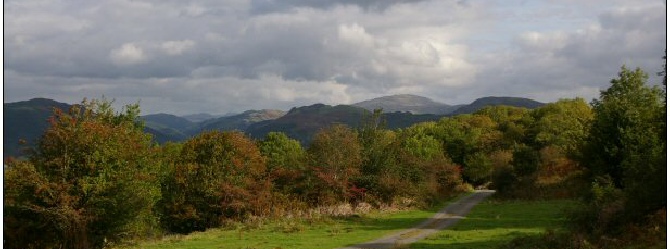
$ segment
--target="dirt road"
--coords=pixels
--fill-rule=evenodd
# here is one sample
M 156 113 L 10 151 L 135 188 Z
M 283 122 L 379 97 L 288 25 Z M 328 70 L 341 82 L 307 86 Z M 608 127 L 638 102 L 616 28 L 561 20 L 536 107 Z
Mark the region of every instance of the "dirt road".
M 374 241 L 342 248 L 340 249 L 388 249 L 398 245 L 413 243 L 441 230 L 453 225 L 469 213 L 471 208 L 495 192 L 492 190 L 478 190 L 473 193 L 462 198 L 455 202 L 448 205 L 431 218 L 423 222 L 416 227 L 399 232 Z

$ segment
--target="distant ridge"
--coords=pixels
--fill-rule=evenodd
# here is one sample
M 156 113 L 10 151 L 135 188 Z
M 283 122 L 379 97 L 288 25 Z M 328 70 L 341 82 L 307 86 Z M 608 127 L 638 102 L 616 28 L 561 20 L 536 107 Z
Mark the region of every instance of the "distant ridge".
M 311 140 L 312 136 L 319 130 L 336 123 L 345 124 L 351 127 L 357 127 L 363 116 L 370 112 L 363 108 L 347 105 L 341 105 L 333 106 L 322 104 L 315 104 L 308 106 L 296 107 L 289 110 L 287 114 L 279 118 L 262 122 L 255 123 L 249 126 L 246 132 L 254 138 L 261 139 L 268 133 L 274 131 L 287 133 L 287 135 L 304 143 Z
M 487 106 L 491 106 L 504 105 L 508 106 L 521 107 L 531 109 L 537 108 L 546 105 L 544 104 L 528 98 L 514 97 L 498 97 L 490 96 L 476 99 L 473 103 L 461 107 L 453 111 L 450 115 L 470 114 L 475 112 Z
M 198 114 L 194 114 L 182 116 L 181 117 L 185 119 L 194 123 L 196 123 L 204 121 L 221 117 L 222 116 L 215 116 L 210 114 L 204 113 L 200 113 Z
M 449 114 L 460 106 L 453 106 L 437 102 L 429 98 L 421 96 L 408 94 L 400 94 L 398 95 L 384 96 L 353 104 L 353 106 L 361 107 L 371 111 L 375 109 L 382 108 L 385 113 L 404 112 L 408 112 L 414 114 L 427 114 L 442 115 Z
M 504 105 L 534 109 L 545 104 L 527 98 L 511 97 L 488 97 L 480 98 L 468 105 L 452 106 L 433 101 L 431 99 L 414 95 L 404 94 L 377 98 L 352 105 L 338 105 L 334 106 L 319 104 L 292 108 L 289 112 L 278 110 L 248 110 L 241 114 L 219 117 L 208 114 L 198 114 L 181 117 L 169 114 L 153 114 L 140 117 L 145 123 L 145 132 L 152 134 L 155 142 L 162 143 L 170 141 L 181 142 L 205 130 L 235 130 L 244 131 L 253 138 L 262 139 L 267 133 L 272 131 L 283 132 L 306 145 L 311 141 L 313 135 L 319 130 L 336 123 L 345 124 L 353 128 L 359 127 L 360 123 L 365 115 L 370 115 L 371 109 L 384 108 L 383 118 L 388 129 L 396 129 L 408 127 L 418 122 L 435 121 L 446 116 L 473 113 L 486 106 L 495 105 Z M 3 150 L 4 156 L 21 156 L 22 148 L 32 146 L 48 127 L 48 118 L 53 115 L 53 108 L 58 108 L 66 112 L 72 105 L 55 101 L 47 98 L 34 98 L 27 101 L 3 104 L 4 112 L 3 118 L 4 122 Z M 18 143 L 22 140 L 27 141 L 23 146 Z M 203 120 L 196 123 L 192 120 Z
M 64 103 L 57 102 L 52 99 L 44 98 L 34 98 L 27 101 L 3 104 L 3 120 L 4 124 L 3 131 L 3 156 L 24 156 L 21 152 L 23 147 L 34 145 L 35 140 L 39 138 L 48 127 L 49 125 L 47 121 L 49 117 L 53 116 L 53 109 L 56 108 L 66 112 L 69 110 L 72 105 Z M 28 143 L 24 145 L 18 144 L 21 139 Z
M 248 110 L 240 114 L 211 119 L 200 123 L 196 130 L 189 132 L 192 134 L 198 133 L 202 131 L 213 130 L 235 130 L 244 131 L 251 125 L 259 122 L 277 119 L 287 114 L 286 111 L 271 109 L 263 109 L 261 110 Z

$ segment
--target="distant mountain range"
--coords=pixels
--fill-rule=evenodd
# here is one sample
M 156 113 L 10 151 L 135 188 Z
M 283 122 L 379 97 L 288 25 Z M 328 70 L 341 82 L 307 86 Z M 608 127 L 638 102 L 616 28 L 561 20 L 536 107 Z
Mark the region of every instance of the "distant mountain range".
M 237 130 L 245 132 L 253 138 L 261 139 L 268 133 L 274 131 L 283 132 L 307 145 L 317 131 L 330 125 L 337 123 L 358 127 L 364 116 L 379 108 L 383 109 L 384 113 L 382 117 L 386 122 L 387 129 L 405 128 L 419 122 L 434 121 L 446 116 L 472 113 L 488 105 L 505 105 L 529 108 L 536 108 L 545 104 L 526 98 L 508 97 L 487 97 L 478 99 L 467 105 L 449 105 L 437 102 L 425 97 L 405 94 L 377 98 L 350 105 L 340 105 L 334 106 L 318 104 L 293 108 L 287 112 L 280 110 L 249 110 L 240 114 L 221 116 L 215 116 L 208 114 L 197 114 L 178 117 L 170 114 L 153 114 L 140 117 L 145 124 L 145 131 L 153 135 L 155 142 L 182 141 L 201 132 L 209 130 Z M 4 112 L 4 129 L 3 150 L 4 156 L 21 156 L 21 148 L 33 145 L 48 126 L 47 120 L 53 113 L 54 107 L 67 111 L 72 105 L 44 98 L 35 98 L 28 101 L 3 104 Z M 26 145 L 19 145 L 20 140 L 27 141 Z

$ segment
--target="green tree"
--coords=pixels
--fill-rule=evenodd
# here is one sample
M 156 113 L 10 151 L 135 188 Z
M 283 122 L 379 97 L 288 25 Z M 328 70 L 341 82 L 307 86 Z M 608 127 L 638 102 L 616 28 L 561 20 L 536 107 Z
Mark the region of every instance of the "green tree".
M 487 155 L 481 152 L 479 152 L 466 156 L 464 168 L 463 173 L 464 178 L 470 182 L 474 184 L 483 184 L 491 180 L 491 175 L 493 171 L 493 165 L 491 161 Z
M 622 67 L 617 79 L 612 79 L 610 88 L 600 93 L 600 98 L 592 102 L 595 117 L 586 142 L 582 163 L 590 169 L 594 177 L 603 176 L 611 179 L 614 187 L 621 189 L 626 193 L 626 209 L 631 217 L 640 217 L 665 206 L 666 202 L 666 164 L 667 154 L 666 139 L 665 94 L 663 90 L 655 86 L 651 87 L 646 84 L 648 77 L 641 69 L 632 70 Z
M 574 157 L 578 157 L 579 150 L 583 142 L 588 135 L 589 128 L 593 119 L 593 113 L 590 106 L 581 98 L 573 99 L 562 99 L 555 103 L 551 103 L 537 109 L 533 110 L 532 114 L 536 121 L 534 127 L 534 141 L 538 148 L 549 146 L 555 146 L 561 149 L 565 154 Z
M 153 173 L 157 169 L 152 151 L 151 138 L 142 131 L 142 124 L 136 122 L 139 112 L 139 105 L 127 105 L 121 114 L 114 111 L 109 101 L 85 100 L 80 105 L 76 105 L 66 114 L 57 109 L 50 121 L 50 126 L 40 139 L 36 148 L 26 161 L 11 161 L 5 170 L 4 229 L 5 245 L 12 248 L 102 248 L 105 242 L 121 239 L 123 234 L 138 232 L 133 230 L 152 220 L 151 210 L 159 195 L 157 180 Z
M 299 183 L 303 177 L 306 167 L 307 153 L 297 140 L 291 139 L 285 134 L 280 132 L 271 132 L 266 135 L 264 140 L 258 142 L 261 154 L 267 159 L 267 173 L 270 180 L 272 181 L 274 189 L 285 194 L 289 194 L 301 192 Z
M 358 136 L 362 149 L 362 162 L 360 170 L 360 176 L 355 179 L 357 187 L 366 189 L 366 196 L 378 198 L 381 202 L 390 203 L 395 196 L 399 195 L 403 186 L 403 180 L 401 177 L 401 170 L 398 163 L 398 146 L 397 137 L 395 132 L 384 129 L 384 122 L 381 109 L 377 109 L 369 116 L 365 117 L 358 132 Z

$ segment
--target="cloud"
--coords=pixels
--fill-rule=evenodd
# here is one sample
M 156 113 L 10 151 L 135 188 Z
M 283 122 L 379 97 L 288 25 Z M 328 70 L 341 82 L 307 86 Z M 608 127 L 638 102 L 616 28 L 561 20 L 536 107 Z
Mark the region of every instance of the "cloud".
M 294 106 L 319 102 L 350 103 L 388 94 L 409 93 L 423 95 L 451 104 L 468 103 L 481 96 L 504 95 L 530 97 L 547 102 L 562 97 L 594 97 L 605 87 L 622 64 L 641 67 L 650 73 L 660 69 L 662 53 L 665 48 L 665 4 L 655 0 L 628 1 L 612 0 L 577 1 L 573 0 L 529 1 L 522 0 L 496 1 L 387 0 L 357 1 L 252 0 L 202 1 L 150 0 L 137 1 L 125 0 L 77 1 L 5 0 L 5 19 L 4 42 L 7 101 L 17 101 L 39 96 L 77 102 L 84 97 L 106 96 L 132 102 L 140 99 L 145 112 L 220 113 L 256 108 L 278 107 L 287 109 Z
M 179 55 L 192 48 L 195 44 L 195 42 L 191 40 L 183 40 L 181 41 L 168 41 L 161 43 L 161 47 L 166 54 L 170 55 Z
M 282 12 L 298 8 L 305 8 L 305 7 L 321 9 L 327 9 L 339 6 L 355 6 L 370 11 L 382 11 L 392 6 L 399 4 L 408 4 L 420 2 L 425 0 L 366 0 L 362 1 L 358 0 L 251 0 L 251 13 L 256 14 L 265 14 L 273 12 Z
M 144 62 L 148 59 L 147 58 L 143 50 L 143 49 L 132 43 L 125 43 L 120 47 L 111 51 L 110 52 L 110 58 L 115 64 L 124 66 L 137 64 Z

